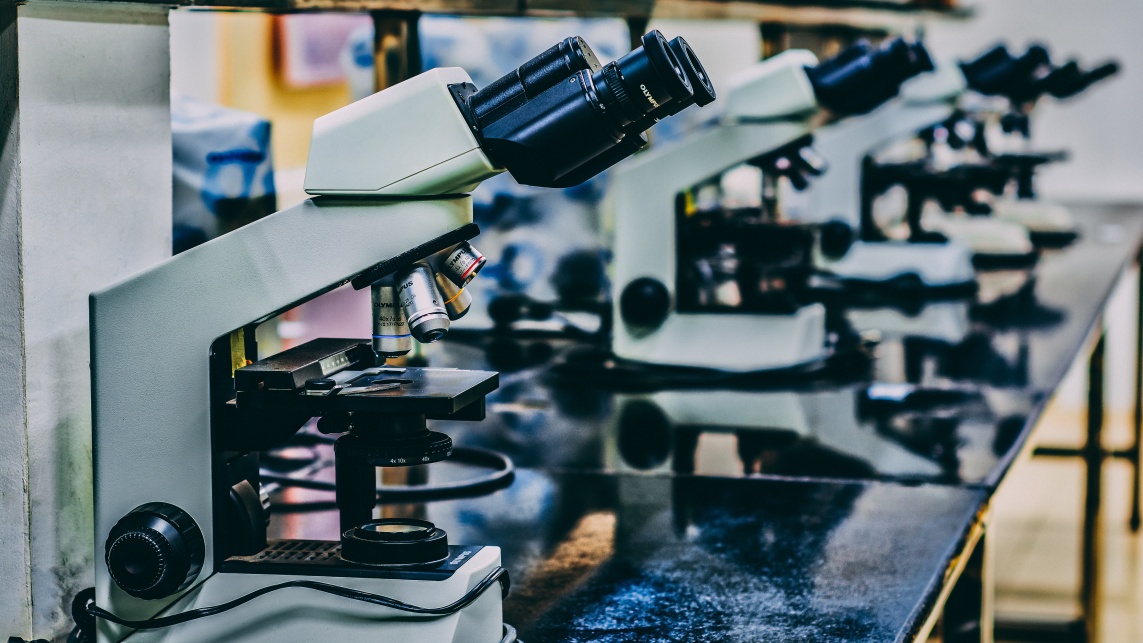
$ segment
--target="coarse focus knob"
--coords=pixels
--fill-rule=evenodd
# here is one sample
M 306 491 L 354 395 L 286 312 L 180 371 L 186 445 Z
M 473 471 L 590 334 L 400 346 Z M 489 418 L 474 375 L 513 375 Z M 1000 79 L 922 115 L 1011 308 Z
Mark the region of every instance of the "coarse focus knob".
M 169 596 L 185 589 L 194 582 L 202 568 L 205 555 L 205 545 L 201 530 L 189 514 L 177 507 L 166 503 L 149 503 L 137 507 L 121 519 L 112 529 L 106 542 L 105 555 L 108 569 L 115 583 L 130 595 L 143 599 L 157 599 Z
M 635 329 L 642 331 L 656 330 L 666 319 L 671 309 L 671 296 L 666 286 L 658 280 L 646 276 L 634 280 L 625 286 L 620 297 L 620 315 L 625 323 Z

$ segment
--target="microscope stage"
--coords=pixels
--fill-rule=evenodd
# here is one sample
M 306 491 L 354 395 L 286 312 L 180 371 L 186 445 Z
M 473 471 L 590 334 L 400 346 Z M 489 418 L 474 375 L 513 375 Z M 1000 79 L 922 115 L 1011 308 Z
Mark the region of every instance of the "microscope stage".
M 311 341 L 235 371 L 236 405 L 240 409 L 306 410 L 316 416 L 332 412 L 361 412 L 422 415 L 437 419 L 451 418 L 482 399 L 498 387 L 498 372 L 438 368 L 374 366 L 374 355 L 370 345 L 359 340 L 322 338 Z M 325 390 L 314 388 L 312 384 L 319 379 L 332 388 Z

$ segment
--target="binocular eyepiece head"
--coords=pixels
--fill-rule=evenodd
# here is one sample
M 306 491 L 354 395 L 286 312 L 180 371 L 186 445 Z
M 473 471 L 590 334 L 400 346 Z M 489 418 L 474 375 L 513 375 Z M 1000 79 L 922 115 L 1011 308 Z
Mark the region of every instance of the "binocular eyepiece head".
M 962 61 L 960 65 L 967 87 L 981 94 L 999 96 L 1014 91 L 1031 80 L 1040 68 L 1049 63 L 1050 57 L 1046 48 L 1037 44 L 1031 45 L 1023 55 L 1013 56 L 1004 44 L 994 47 L 972 60 Z
M 843 115 L 855 115 L 869 112 L 897 95 L 902 84 L 914 76 L 934 70 L 935 66 L 923 43 L 896 38 L 876 49 L 866 41 L 862 40 L 822 63 L 806 69 L 818 103 L 836 114 Z
M 578 37 L 567 38 L 481 90 L 467 84 L 450 89 L 489 159 L 506 169 L 519 183 L 544 187 L 563 187 L 580 183 L 633 153 L 646 144 L 638 135 L 659 120 L 693 104 L 705 105 L 714 100 L 715 90 L 693 50 L 681 37 L 669 42 L 656 29 L 643 36 L 640 47 L 613 62 L 602 66 L 588 44 Z
M 1015 103 L 1031 103 L 1046 94 L 1058 98 L 1067 98 L 1082 92 L 1092 85 L 1117 73 L 1120 67 L 1116 61 L 1109 61 L 1091 69 L 1083 69 L 1076 60 L 1071 60 L 1060 66 L 1053 65 L 1048 50 L 1040 45 L 1032 45 L 1022 56 L 1014 57 L 1004 44 L 999 44 L 972 60 L 960 62 L 960 66 L 968 87 L 981 94 L 1006 97 Z

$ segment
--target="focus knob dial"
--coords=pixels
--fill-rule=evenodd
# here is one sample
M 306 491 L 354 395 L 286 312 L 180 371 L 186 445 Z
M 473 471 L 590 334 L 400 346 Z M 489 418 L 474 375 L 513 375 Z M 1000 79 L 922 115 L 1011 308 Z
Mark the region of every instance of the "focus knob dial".
M 177 507 L 166 503 L 149 503 L 137 507 L 121 519 L 111 530 L 105 545 L 105 556 L 109 573 L 118 586 L 130 595 L 143 599 L 157 599 L 169 596 L 185 589 L 194 582 L 202 568 L 205 555 L 205 545 L 201 530 L 189 514 Z

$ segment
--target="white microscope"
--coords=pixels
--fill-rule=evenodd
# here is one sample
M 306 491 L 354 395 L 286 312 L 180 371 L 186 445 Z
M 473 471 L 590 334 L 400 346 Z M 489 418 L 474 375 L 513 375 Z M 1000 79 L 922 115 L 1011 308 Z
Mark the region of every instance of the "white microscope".
M 1028 109 L 1008 110 L 1006 96 L 1018 97 L 1012 102 L 1025 106 L 1044 93 L 1061 96 L 1075 94 L 1115 71 L 1115 64 L 1106 64 L 1090 71 L 1081 71 L 1075 62 L 1049 69 L 1046 49 L 1034 45 L 1017 57 L 1000 45 L 967 62 L 939 64 L 936 71 L 905 84 L 900 98 L 878 111 L 821 131 L 815 142 L 816 149 L 831 161 L 831 171 L 814 183 L 803 213 L 795 215 L 801 220 L 840 220 L 861 230 L 857 240 L 850 247 L 841 242 L 834 254 L 824 253 L 818 258 L 821 266 L 852 284 L 901 287 L 904 275 L 928 295 L 971 290 L 974 268 L 1015 268 L 1031 266 L 1038 257 L 1037 248 L 1063 246 L 1076 237 L 1074 222 L 1062 207 L 1032 200 L 1032 174 L 1038 165 L 1060 159 L 1060 154 L 1035 154 L 1011 150 L 1012 136 L 1000 136 L 1007 153 L 990 154 L 985 134 L 993 139 L 1021 115 L 1026 126 Z M 853 206 L 861 197 L 861 170 L 865 155 L 926 157 L 935 172 L 948 169 L 965 174 L 990 175 L 984 168 L 969 169 L 973 164 L 988 163 L 1012 176 L 999 198 L 979 205 L 983 211 L 952 217 L 934 206 L 925 210 L 923 227 L 949 238 L 946 243 L 905 243 L 900 239 L 885 239 L 874 216 L 858 220 Z
M 465 308 L 464 287 L 483 260 L 466 241 L 477 234 L 467 190 L 505 169 L 522 183 L 552 187 L 588 175 L 621 159 L 645 126 L 696 101 L 692 81 L 708 84 L 697 59 L 681 38 L 669 43 L 654 30 L 637 50 L 603 67 L 581 38 L 569 38 L 479 92 L 460 68 L 434 69 L 316 120 L 304 188 L 317 197 L 236 230 L 90 296 L 97 563 L 95 597 L 85 605 L 98 641 L 318 641 L 414 640 L 485 643 L 516 640 L 502 620 L 502 600 L 508 585 L 497 546 L 450 544 L 444 531 L 423 520 L 375 519 L 376 468 L 443 461 L 453 451 L 450 437 L 429 430 L 426 420 L 481 420 L 485 395 L 498 385 L 496 372 L 386 367 L 383 359 L 409 352 L 413 340 L 436 342 Z M 341 541 L 267 540 L 270 507 L 259 480 L 259 453 L 281 445 L 315 417 L 322 433 L 335 434 L 336 480 L 310 483 L 336 493 Z M 349 282 L 374 289 L 374 340 L 320 339 L 269 357 L 258 355 L 253 329 L 276 314 Z
M 974 251 L 999 251 L 1029 257 L 1033 251 L 1026 230 L 1015 224 L 991 221 L 985 234 L 975 233 L 968 228 L 979 220 L 973 218 L 954 233 L 947 228 L 956 225 L 944 217 L 940 231 L 947 239 L 930 238 L 919 244 L 914 237 L 921 220 L 910 221 L 910 238 L 888 238 L 872 211 L 873 205 L 863 187 L 868 187 L 868 178 L 863 175 L 868 155 L 904 155 L 905 159 L 932 152 L 933 142 L 924 151 L 912 150 L 923 141 L 917 135 L 942 133 L 941 142 L 959 141 L 958 136 L 972 138 L 973 132 L 965 133 L 955 126 L 964 126 L 959 105 L 969 87 L 961 64 L 943 63 L 932 73 L 915 79 L 903 86 L 900 98 L 874 112 L 823 131 L 817 138 L 817 147 L 831 162 L 832 170 L 816 182 L 808 193 L 807 208 L 798 218 L 845 223 L 859 232 L 851 244 L 844 243 L 849 234 L 833 233 L 842 240 L 833 247 L 824 243 L 818 259 L 821 266 L 852 286 L 908 291 L 913 297 L 953 296 L 970 293 L 975 289 Z M 1012 59 L 1001 60 L 987 54 L 969 63 L 980 74 L 998 75 L 1001 67 L 1012 76 Z M 921 214 L 904 212 L 902 219 Z
M 652 364 L 689 364 L 730 371 L 771 370 L 802 366 L 822 360 L 828 354 L 824 306 L 817 304 L 804 305 L 788 296 L 808 270 L 814 241 L 812 230 L 777 224 L 758 211 L 733 211 L 700 203 L 708 187 L 716 191 L 727 171 L 748 163 L 762 169 L 764 181 L 782 175 L 802 184 L 822 169 L 808 153 L 813 120 L 825 110 L 839 116 L 864 113 L 893 97 L 904 80 L 933 67 L 923 46 L 896 39 L 877 50 L 862 42 L 821 64 L 809 51 L 791 50 L 746 69 L 732 80 L 719 122 L 633 159 L 613 175 L 609 206 L 615 224 L 613 302 L 616 314 L 613 349 L 619 357 Z
M 967 152 L 1013 172 L 1015 189 L 992 203 L 992 218 L 1021 225 L 1027 229 L 1036 247 L 1061 247 L 1076 239 L 1077 229 L 1074 219 L 1064 206 L 1038 199 L 1034 187 L 1034 174 L 1041 165 L 1066 159 L 1066 153 L 1037 151 L 1031 147 L 1031 117 L 1037 103 L 1046 95 L 1061 100 L 1075 96 L 1118 72 L 1118 63 L 1109 61 L 1085 70 L 1073 59 L 1058 67 L 1052 63 L 1047 49 L 1033 44 L 1022 56 L 1014 57 L 1004 45 L 998 45 L 979 57 L 960 65 L 969 86 L 979 97 L 975 103 L 966 103 L 967 117 L 976 131 L 969 146 L 961 147 Z

